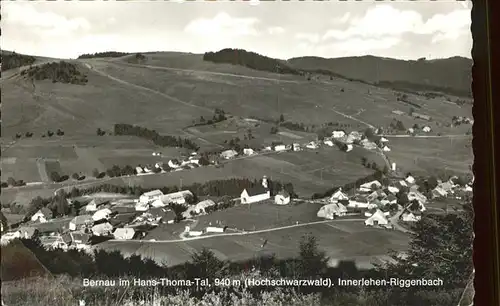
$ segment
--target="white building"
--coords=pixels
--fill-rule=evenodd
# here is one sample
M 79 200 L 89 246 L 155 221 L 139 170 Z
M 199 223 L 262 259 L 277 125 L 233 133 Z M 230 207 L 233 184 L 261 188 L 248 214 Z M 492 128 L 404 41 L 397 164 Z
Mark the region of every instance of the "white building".
M 159 208 L 167 206 L 166 202 L 165 204 L 161 199 L 157 199 L 155 200 L 151 203 L 151 207 L 155 208 Z
M 431 128 L 429 126 L 425 126 L 422 130 L 422 131 L 427 133 L 430 132 L 431 132 Z
M 138 211 L 147 211 L 149 208 L 151 206 L 147 203 L 141 202 L 137 202 L 135 206 L 135 210 Z
M 414 184 L 415 182 L 415 178 L 410 175 L 408 175 L 405 180 L 406 182 L 410 184 Z
M 112 213 L 110 209 L 106 208 L 96 211 L 92 216 L 92 219 L 95 221 L 97 221 L 105 219 L 109 219 L 109 218 L 111 214 Z
M 37 222 L 44 223 L 51 219 L 52 219 L 52 211 L 49 209 L 45 207 L 43 207 L 43 208 L 39 210 L 31 217 L 31 221 Z
M 385 146 L 384 146 L 382 150 L 385 152 L 390 152 L 391 150 L 389 147 Z
M 181 167 L 181 165 L 178 160 L 169 160 L 167 164 L 168 164 L 169 167 L 173 169 L 177 169 L 177 168 Z
M 391 165 L 391 169 L 392 171 L 396 171 L 396 164 L 394 161 Z
M 137 174 L 143 173 L 144 172 L 142 168 L 143 167 L 136 167 L 135 170 Z
M 353 145 L 351 144 L 347 144 L 346 152 L 348 152 L 352 150 L 353 149 Z
M 139 201 L 142 203 L 149 203 L 155 201 L 155 200 L 160 198 L 163 196 L 163 192 L 157 189 L 158 190 L 153 190 L 145 193 L 140 196 Z
M 391 186 L 388 186 L 387 188 L 389 192 L 395 195 L 396 194 L 399 192 L 399 188 Z
M 110 235 L 113 231 L 113 227 L 110 223 L 106 222 L 107 223 L 101 223 L 96 225 L 92 227 L 92 233 L 96 236 L 105 236 Z
M 180 191 L 163 195 L 160 198 L 162 202 L 167 204 L 171 203 L 182 204 L 186 204 L 186 198 L 190 197 L 194 197 L 194 196 L 191 191 L 187 190 L 182 190 L 184 191 Z
M 330 198 L 330 202 L 332 203 L 336 203 L 341 200 L 349 200 L 349 198 L 346 194 L 342 192 L 342 188 L 339 188 Z
M 275 195 L 275 203 L 279 205 L 285 205 L 290 203 L 291 198 L 289 193 L 285 191 L 280 191 L 279 193 Z
M 326 140 L 325 139 L 324 144 L 329 146 L 332 147 L 334 146 L 334 143 L 330 140 Z
M 416 222 L 420 220 L 422 218 L 419 216 L 417 216 L 411 212 L 407 211 L 401 215 L 401 220 L 407 222 Z
M 206 227 L 205 231 L 208 233 L 222 233 L 224 232 L 224 228 L 222 227 Z
M 292 148 L 293 146 L 293 151 L 300 151 L 301 149 L 300 144 L 296 143 L 293 143 Z
M 385 143 L 390 141 L 386 138 L 384 137 L 381 137 L 380 140 L 380 142 Z
M 247 188 L 243 190 L 240 197 L 241 199 L 241 203 L 244 204 L 249 204 L 258 202 L 270 199 L 270 193 L 269 189 L 263 187 L 263 186 L 258 185 L 256 186 L 251 188 Z
M 316 144 L 318 143 L 312 142 L 309 143 L 305 146 L 310 149 L 317 149 L 319 146 Z
M 286 145 L 276 145 L 274 148 L 275 151 L 286 151 Z
M 93 220 L 91 215 L 81 215 L 74 217 L 69 223 L 69 229 L 73 231 L 80 230 L 83 228 L 89 227 L 89 226 L 93 224 L 94 220 Z
M 222 158 L 227 159 L 231 159 L 237 156 L 239 154 L 234 150 L 225 150 L 227 151 L 223 151 L 220 155 Z
M 385 226 L 389 224 L 389 223 L 386 217 L 382 211 L 378 209 L 377 210 L 374 214 L 364 221 L 366 226 Z
M 183 212 L 183 216 L 186 218 L 190 218 L 192 213 L 192 212 L 197 215 L 206 214 L 206 208 L 213 206 L 217 205 L 216 204 L 213 200 L 205 200 L 200 202 L 195 205 L 189 206 L 186 211 Z
M 332 132 L 332 137 L 335 138 L 341 138 L 346 136 L 346 133 L 344 131 L 340 130 L 337 130 Z
M 250 148 L 247 148 L 243 149 L 243 152 L 244 154 L 250 156 L 248 155 L 252 155 L 255 154 L 254 150 Z
M 317 214 L 317 217 L 322 218 L 331 219 L 335 219 L 333 218 L 338 217 L 345 216 L 347 212 L 347 209 L 343 204 L 339 203 L 330 203 L 332 204 L 323 205 L 325 206 L 321 207 Z
M 114 238 L 118 240 L 128 240 L 133 239 L 133 238 L 135 235 L 135 230 L 132 228 L 117 228 L 113 233 Z

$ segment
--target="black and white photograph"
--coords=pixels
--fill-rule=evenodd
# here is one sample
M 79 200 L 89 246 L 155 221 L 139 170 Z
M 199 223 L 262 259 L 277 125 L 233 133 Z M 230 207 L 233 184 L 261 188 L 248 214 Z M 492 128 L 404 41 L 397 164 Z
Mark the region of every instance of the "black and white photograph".
M 473 127 L 471 1 L 183 1 L 1 1 L 1 306 L 65 305 L 94 306 L 115 305 L 306 306 L 316 305 L 417 306 L 472 306 L 474 293 L 473 242 Z

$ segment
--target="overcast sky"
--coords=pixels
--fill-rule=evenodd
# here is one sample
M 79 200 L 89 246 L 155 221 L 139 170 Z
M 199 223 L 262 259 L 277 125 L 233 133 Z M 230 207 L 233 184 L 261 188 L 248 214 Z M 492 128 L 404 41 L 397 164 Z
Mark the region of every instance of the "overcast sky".
M 228 48 L 240 48 L 283 59 L 301 56 L 342 57 L 347 56 L 372 55 L 404 59 L 431 58 L 442 58 L 454 56 L 471 57 L 472 38 L 470 30 L 472 4 L 468 2 L 447 1 L 385 2 L 260 2 L 183 2 L 178 1 L 170 2 L 96 2 L 50 2 L 46 1 L 28 2 L 2 2 L 1 35 L 1 48 L 27 54 L 63 58 L 74 58 L 80 54 L 107 51 L 137 52 L 142 51 L 179 51 L 200 53 Z

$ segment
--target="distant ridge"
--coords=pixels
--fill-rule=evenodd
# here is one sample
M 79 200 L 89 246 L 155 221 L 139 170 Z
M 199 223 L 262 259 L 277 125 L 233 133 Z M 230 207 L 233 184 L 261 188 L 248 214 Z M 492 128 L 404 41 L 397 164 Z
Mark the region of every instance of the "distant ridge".
M 349 79 L 357 80 L 385 87 L 418 91 L 438 91 L 454 95 L 471 97 L 472 67 L 473 63 L 471 59 L 456 56 L 445 59 L 441 59 L 427 60 L 423 58 L 418 60 L 401 60 L 389 58 L 383 58 L 369 55 L 369 56 L 334 58 L 329 59 L 320 57 L 301 57 L 289 59 L 286 63 L 296 69 L 304 69 L 311 70 L 324 69 Z

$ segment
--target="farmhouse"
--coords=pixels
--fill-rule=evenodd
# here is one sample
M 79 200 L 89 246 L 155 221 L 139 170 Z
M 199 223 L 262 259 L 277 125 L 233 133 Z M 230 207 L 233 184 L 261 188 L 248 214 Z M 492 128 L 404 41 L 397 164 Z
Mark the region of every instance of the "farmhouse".
M 342 188 L 339 188 L 330 198 L 330 202 L 332 203 L 336 203 L 341 200 L 349 200 L 349 198 L 346 194 L 342 192 Z
M 407 196 L 410 201 L 415 200 L 416 200 L 420 203 L 426 203 L 427 199 L 423 194 L 417 191 L 412 191 L 408 193 Z
M 324 140 L 324 144 L 329 146 L 332 147 L 334 146 L 334 143 L 330 140 Z
M 366 226 L 387 226 L 389 223 L 386 217 L 383 212 L 379 209 L 377 209 L 375 213 L 372 214 L 369 218 L 364 221 Z
M 398 193 L 399 192 L 399 188 L 391 186 L 388 186 L 387 189 L 388 192 L 394 195 Z
M 144 172 L 143 168 L 141 167 L 136 167 L 135 170 L 137 174 L 140 174 Z
M 171 203 L 182 204 L 186 204 L 186 199 L 190 198 L 194 198 L 194 196 L 191 191 L 187 190 L 182 190 L 184 191 L 180 191 L 163 195 L 160 198 L 162 202 L 167 204 Z
M 312 149 L 317 149 L 319 147 L 317 143 L 313 141 L 309 143 L 306 145 L 307 148 Z
M 348 152 L 352 150 L 353 149 L 353 145 L 351 144 L 347 144 L 346 148 L 346 152 Z
M 373 180 L 375 181 L 368 182 L 364 184 L 360 185 L 360 188 L 362 188 L 374 190 L 379 188 L 383 185 L 377 180 Z
M 69 228 L 72 232 L 73 231 L 84 229 L 93 224 L 94 221 L 91 215 L 81 215 L 73 218 L 69 223 Z
M 276 145 L 274 148 L 275 151 L 285 151 L 287 150 L 285 145 Z
M 409 175 L 408 174 L 405 180 L 407 183 L 411 184 L 415 184 L 415 178 L 413 176 Z
M 392 150 L 388 147 L 386 146 L 384 146 L 382 150 L 385 152 L 388 152 Z
M 341 130 L 336 130 L 332 132 L 332 137 L 335 138 L 341 138 L 346 136 L 346 135 L 345 131 Z
M 134 229 L 132 228 L 117 228 L 113 233 L 114 238 L 118 240 L 128 240 L 133 239 L 136 233 Z
M 248 155 L 252 155 L 255 154 L 254 150 L 250 148 L 247 148 L 243 149 L 243 152 L 244 154 L 250 156 Z
M 140 202 L 136 203 L 135 207 L 135 211 L 146 211 L 148 210 L 150 205 L 147 203 Z
M 422 130 L 422 131 L 427 133 L 430 132 L 431 132 L 431 128 L 429 126 L 425 126 Z
M 222 158 L 227 159 L 231 159 L 237 156 L 239 154 L 234 150 L 225 150 L 227 151 L 223 151 L 220 155 Z
M 112 213 L 112 212 L 110 209 L 106 208 L 96 211 L 93 215 L 92 218 L 94 221 L 99 221 L 105 219 L 109 219 L 109 218 Z
M 408 128 L 407 132 L 409 133 L 407 134 L 412 134 L 416 131 L 412 128 Z
M 167 206 L 168 205 L 161 200 L 163 199 L 157 199 L 153 201 L 150 205 L 155 208 L 159 208 Z
M 325 206 L 321 207 L 317 214 L 317 217 L 322 218 L 329 219 L 333 219 L 336 217 L 345 216 L 347 212 L 347 209 L 343 204 L 339 203 L 330 203 L 332 204 L 323 205 Z
M 427 115 L 422 114 L 414 112 L 412 114 L 414 118 L 422 119 L 425 120 L 430 121 L 431 119 L 431 117 Z
M 407 211 L 403 213 L 400 218 L 402 221 L 409 222 L 416 222 L 420 220 L 421 218 L 421 216 L 416 216 L 414 213 Z
M 292 148 L 293 146 L 293 151 L 300 151 L 301 149 L 300 144 L 296 143 L 293 143 Z
M 168 163 L 167 163 L 170 168 L 175 169 L 180 167 L 181 165 L 177 159 L 171 159 L 173 160 L 169 160 Z
M 217 204 L 212 200 L 205 200 L 200 202 L 195 205 L 189 206 L 186 211 L 183 212 L 183 217 L 188 218 L 192 216 L 192 214 L 200 215 L 201 214 L 205 214 L 206 212 L 206 208 L 209 207 L 214 206 Z
M 269 189 L 262 187 L 264 186 L 257 185 L 257 186 L 249 188 L 244 189 L 241 194 L 241 203 L 245 204 L 249 204 L 258 202 L 269 199 L 270 197 L 270 193 Z
M 390 141 L 386 138 L 384 137 L 381 137 L 380 140 L 380 142 L 385 143 Z
M 139 201 L 142 203 L 149 203 L 155 200 L 161 198 L 159 197 L 163 196 L 163 192 L 157 189 L 145 193 L 140 196 Z
M 113 226 L 110 223 L 106 222 L 105 223 L 101 223 L 96 225 L 92 227 L 92 233 L 96 236 L 107 236 L 111 234 L 113 230 Z
M 45 207 L 43 207 L 43 208 L 37 211 L 31 218 L 31 220 L 35 222 L 37 221 L 43 223 L 44 223 L 51 219 L 52 217 L 52 211 L 49 209 Z
M 290 194 L 287 192 L 283 190 L 276 194 L 275 197 L 275 203 L 279 205 L 285 205 L 290 203 Z

